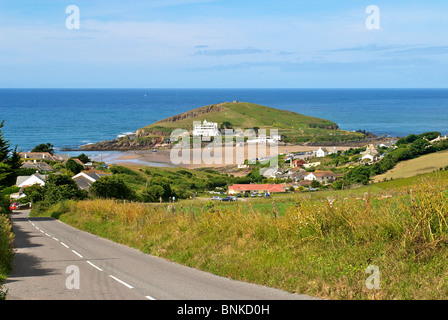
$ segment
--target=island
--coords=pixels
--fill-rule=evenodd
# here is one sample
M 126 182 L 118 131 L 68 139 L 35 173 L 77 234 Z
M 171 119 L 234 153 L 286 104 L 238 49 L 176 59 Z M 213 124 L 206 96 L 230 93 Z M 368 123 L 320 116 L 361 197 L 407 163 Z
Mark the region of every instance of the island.
M 296 145 L 311 145 L 328 146 L 343 145 L 351 143 L 364 143 L 368 140 L 377 139 L 375 135 L 361 130 L 351 131 L 341 130 L 335 122 L 329 120 L 308 116 L 294 112 L 260 105 L 254 103 L 233 101 L 205 106 L 161 120 L 139 129 L 135 133 L 112 140 L 107 140 L 92 144 L 81 146 L 81 150 L 92 151 L 116 151 L 147 150 L 160 147 L 171 148 L 171 142 L 170 137 L 175 129 L 182 129 L 188 132 L 192 136 L 200 130 L 207 130 L 207 125 L 212 130 L 210 134 L 212 141 L 214 136 L 225 133 L 225 129 L 240 130 L 253 129 L 256 134 L 261 130 L 269 135 L 271 130 L 275 129 L 278 135 L 278 140 L 285 144 Z M 200 123 L 201 127 L 194 126 Z

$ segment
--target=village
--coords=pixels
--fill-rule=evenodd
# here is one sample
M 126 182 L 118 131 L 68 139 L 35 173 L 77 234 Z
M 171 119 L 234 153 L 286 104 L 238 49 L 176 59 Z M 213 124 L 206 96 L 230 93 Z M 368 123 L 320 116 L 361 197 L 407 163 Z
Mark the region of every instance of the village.
M 344 156 L 344 152 L 338 151 L 336 147 L 330 148 L 320 148 L 311 152 L 290 153 L 277 155 L 279 160 L 278 165 L 275 170 L 264 172 L 262 183 L 242 183 L 230 185 L 224 190 L 218 187 L 206 191 L 210 194 L 218 194 L 218 196 L 212 196 L 212 200 L 236 200 L 236 198 L 261 197 L 269 197 L 274 193 L 316 191 L 323 188 L 329 188 L 331 184 L 344 176 L 343 169 L 335 170 L 334 160 Z M 18 192 L 11 194 L 11 200 L 16 201 L 26 196 L 24 189 L 35 184 L 44 187 L 50 174 L 68 174 L 77 185 L 79 189 L 89 192 L 90 186 L 102 177 L 113 175 L 109 168 L 117 165 L 90 161 L 84 162 L 78 158 L 60 154 L 52 154 L 48 152 L 21 152 L 20 157 L 24 160 L 20 169 L 27 169 L 28 175 L 21 175 L 17 177 L 15 186 L 20 188 Z M 361 163 L 373 163 L 383 156 L 374 145 L 370 145 L 358 154 L 352 156 L 350 163 L 356 162 Z M 245 164 L 234 165 L 234 171 L 240 176 L 244 176 L 261 168 L 257 165 Z M 222 193 L 230 197 L 221 198 Z M 348 168 L 347 164 L 343 164 Z
M 275 194 L 284 193 L 309 192 L 330 189 L 342 189 L 349 187 L 349 179 L 344 179 L 347 173 L 357 168 L 372 167 L 379 162 L 389 153 L 397 148 L 398 140 L 393 140 L 388 143 L 373 144 L 369 142 L 366 146 L 358 148 L 326 147 L 315 147 L 312 151 L 300 152 L 288 152 L 250 159 L 245 159 L 243 163 L 236 163 L 226 167 L 225 172 L 220 168 L 208 168 L 219 175 L 220 182 L 218 185 L 211 183 L 195 190 L 184 190 L 178 193 L 172 192 L 169 197 L 169 201 L 195 198 L 199 195 L 209 195 L 209 200 L 228 201 L 235 201 L 239 198 L 270 197 Z M 92 185 L 103 177 L 113 176 L 118 171 L 113 169 L 118 164 L 92 161 L 83 153 L 77 157 L 49 152 L 19 152 L 20 157 L 23 161 L 20 172 L 28 174 L 17 176 L 15 186 L 19 190 L 10 195 L 11 202 L 21 202 L 22 197 L 26 199 L 25 188 L 35 185 L 45 187 L 49 175 L 65 175 L 70 177 L 76 184 L 79 190 L 84 190 L 88 195 Z M 211 140 L 222 134 L 223 130 L 218 129 L 218 124 L 204 120 L 204 122 L 194 124 L 192 136 L 199 136 L 207 141 Z M 238 143 L 248 146 L 274 144 L 281 143 L 282 137 L 277 134 L 270 136 L 261 135 Z M 424 136 L 421 140 L 426 144 L 425 149 L 448 138 L 440 135 L 429 140 Z M 368 178 L 351 180 L 365 184 L 371 182 Z M 146 183 L 146 193 L 150 182 L 150 177 Z M 143 187 L 143 182 L 139 182 L 140 192 Z M 276 159 L 273 167 L 270 159 Z M 197 168 L 193 170 L 202 170 L 205 168 Z M 160 197 L 149 197 L 154 200 Z

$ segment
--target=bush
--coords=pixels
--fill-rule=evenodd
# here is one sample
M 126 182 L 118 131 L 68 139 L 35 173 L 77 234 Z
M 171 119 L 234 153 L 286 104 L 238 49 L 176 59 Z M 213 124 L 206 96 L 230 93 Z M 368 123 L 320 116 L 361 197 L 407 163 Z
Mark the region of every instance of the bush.
M 103 176 L 91 185 L 90 192 L 95 196 L 102 198 L 109 198 L 127 200 L 132 200 L 136 197 L 134 193 L 119 176 Z
M 77 185 L 75 181 L 68 176 L 60 174 L 56 175 L 51 174 L 48 178 L 46 184 L 43 188 L 43 200 L 50 204 L 54 204 L 63 200 L 68 200 L 72 199 L 77 200 L 81 200 L 87 198 L 88 194 L 85 190 L 80 190 Z M 32 191 L 34 191 L 38 192 L 37 189 Z
M 371 172 L 371 168 L 367 166 L 363 165 L 361 165 L 351 170 L 344 176 L 344 180 L 349 184 L 361 183 L 365 185 L 369 183 Z
M 1 284 L 1 283 L 7 276 L 11 268 L 14 255 L 13 246 L 14 235 L 12 230 L 12 226 L 10 221 L 7 215 L 0 214 L 0 301 L 6 298 L 6 292 L 5 288 Z
M 114 166 L 110 168 L 110 171 L 114 174 L 124 174 L 131 175 L 135 176 L 139 174 L 130 169 L 122 166 Z
M 70 171 L 74 174 L 76 175 L 77 174 L 84 170 L 84 167 L 80 164 L 72 159 L 69 159 L 66 163 L 65 165 L 66 169 Z

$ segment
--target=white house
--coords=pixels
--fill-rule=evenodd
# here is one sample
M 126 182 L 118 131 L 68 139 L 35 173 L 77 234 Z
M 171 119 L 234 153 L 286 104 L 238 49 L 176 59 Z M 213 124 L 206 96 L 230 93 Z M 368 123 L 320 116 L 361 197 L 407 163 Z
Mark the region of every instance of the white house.
M 218 123 L 208 122 L 205 119 L 201 125 L 201 122 L 194 122 L 193 136 L 203 136 L 214 137 L 220 135 L 220 133 L 218 129 Z
M 316 180 L 321 183 L 324 182 L 324 183 L 329 181 L 332 180 L 334 181 L 336 178 L 336 174 L 330 171 L 317 171 L 313 172 L 309 172 L 309 173 L 305 175 L 303 179 L 309 181 Z
M 377 149 L 375 148 L 373 144 L 371 144 L 366 147 L 366 150 L 361 153 L 362 157 L 361 156 L 361 161 L 364 160 L 366 160 L 370 162 L 376 161 L 378 159 L 379 153 Z
M 337 153 L 337 149 L 335 146 L 332 150 L 328 150 L 325 148 L 320 148 L 316 151 L 315 152 L 315 156 L 318 157 L 325 157 L 325 156 L 330 154 Z
M 23 188 L 37 184 L 44 186 L 46 181 L 47 177 L 46 175 L 42 175 L 36 172 L 36 173 L 30 176 L 18 176 L 16 180 L 16 186 L 22 188 Z
M 95 169 L 91 169 L 91 170 L 81 172 L 73 177 L 72 178 L 76 183 L 80 189 L 87 190 L 87 192 L 90 188 L 90 186 L 100 178 L 104 176 L 111 176 L 111 174 L 100 171 Z
M 254 143 L 259 143 L 263 144 L 270 143 L 275 143 L 279 141 L 279 137 L 278 135 L 274 137 L 260 136 L 253 139 L 247 140 L 248 145 L 249 144 Z
M 313 162 L 311 163 L 307 163 L 303 164 L 303 168 L 307 169 L 310 168 L 315 167 L 321 165 L 321 162 Z
M 439 142 L 443 140 L 447 140 L 448 138 L 448 137 L 446 134 L 445 136 L 441 137 L 443 136 L 438 136 L 438 137 L 430 141 L 431 144 L 435 142 Z
M 378 155 L 369 153 L 365 153 L 367 154 L 363 154 L 363 157 L 362 155 L 361 160 L 366 160 L 370 162 L 373 162 L 377 160 L 378 159 Z

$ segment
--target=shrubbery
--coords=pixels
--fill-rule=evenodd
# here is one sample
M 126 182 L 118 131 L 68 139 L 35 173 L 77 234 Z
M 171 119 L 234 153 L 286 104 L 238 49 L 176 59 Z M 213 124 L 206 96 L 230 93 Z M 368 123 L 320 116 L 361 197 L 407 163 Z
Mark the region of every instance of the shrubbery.
M 0 300 L 4 300 L 6 297 L 6 290 L 3 286 L 2 283 L 9 273 L 11 268 L 14 255 L 13 244 L 14 235 L 12 229 L 11 223 L 8 217 L 5 213 L 3 206 L 0 209 Z
M 344 176 L 344 183 L 349 184 L 360 183 L 367 184 L 371 176 L 381 174 L 395 167 L 397 163 L 431 153 L 448 149 L 448 140 L 445 140 L 431 144 L 428 140 L 432 140 L 440 136 L 440 132 L 429 132 L 418 135 L 412 134 L 404 138 L 398 140 L 396 144 L 398 147 L 390 151 L 378 162 L 371 166 L 367 165 L 360 166 L 352 169 Z M 349 149 L 353 151 L 351 153 L 359 151 L 359 149 Z
M 134 192 L 130 189 L 120 177 L 112 175 L 114 176 L 106 176 L 102 177 L 92 184 L 90 188 L 90 191 L 92 195 L 102 198 L 127 199 L 131 199 L 135 196 Z

